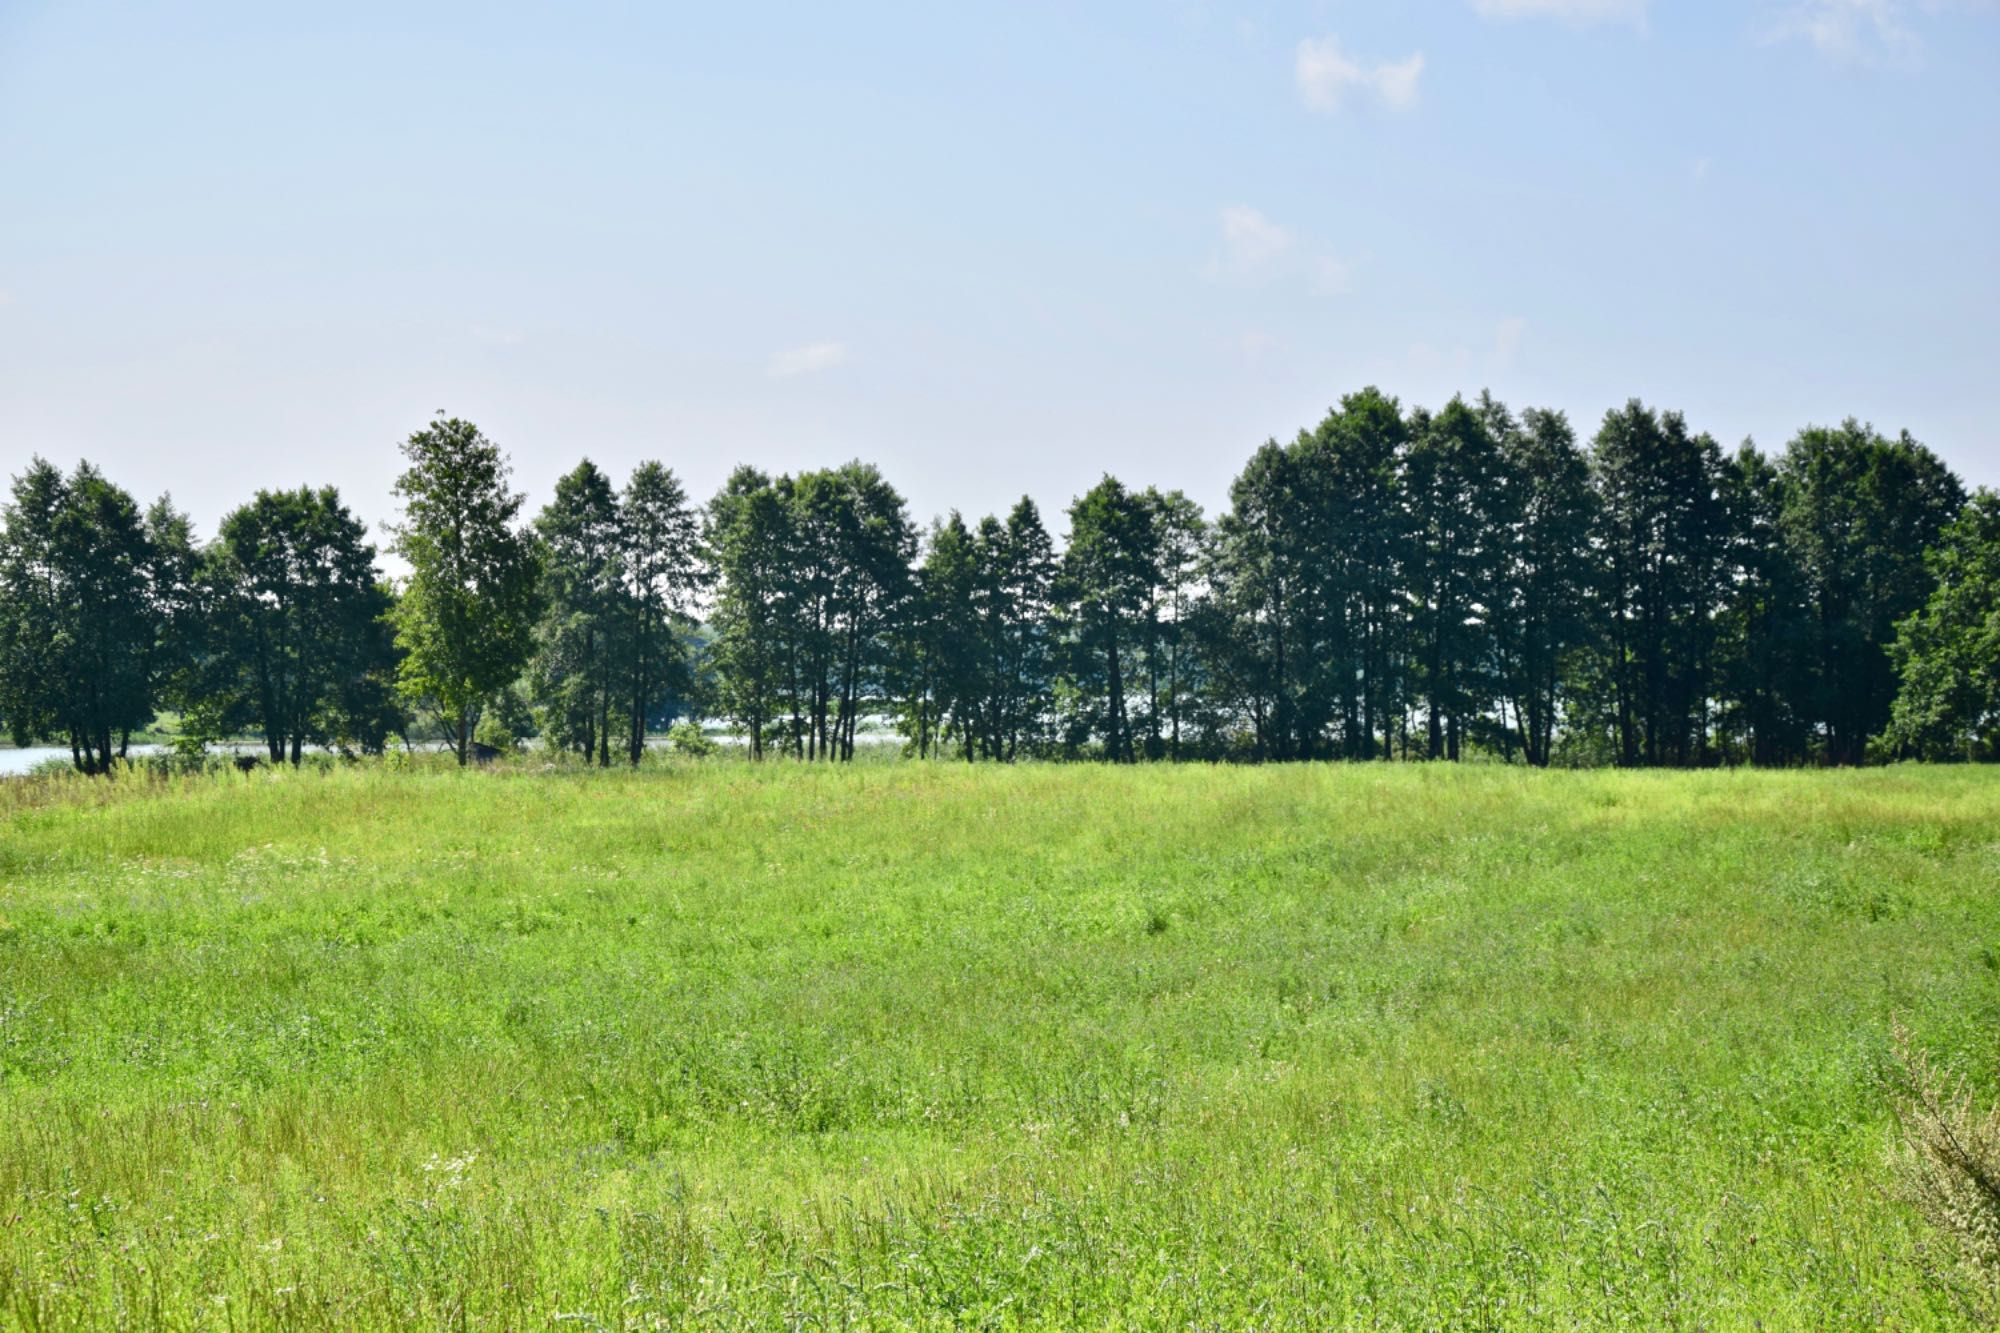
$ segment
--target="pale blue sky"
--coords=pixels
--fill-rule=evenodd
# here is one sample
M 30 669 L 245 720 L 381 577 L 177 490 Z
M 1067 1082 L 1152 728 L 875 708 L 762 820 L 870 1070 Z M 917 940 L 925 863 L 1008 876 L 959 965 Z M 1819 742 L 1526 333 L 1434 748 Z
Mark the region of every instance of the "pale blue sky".
M 1512 404 L 1563 407 L 1584 430 L 1627 395 L 1683 409 L 1697 428 L 1775 448 L 1800 424 L 1854 415 L 1917 433 L 1975 482 L 2000 483 L 2000 8 L 1913 0 L 1433 0 L 1429 3 L 796 5 L 42 3 L 0 0 L 0 469 L 87 455 L 144 496 L 170 487 L 204 529 L 256 487 L 332 482 L 373 522 L 388 518 L 397 442 L 440 407 L 476 420 L 511 453 L 535 505 L 582 453 L 617 471 L 660 456 L 705 499 L 739 460 L 781 470 L 864 457 L 880 464 L 919 514 L 1000 508 L 1025 489 L 1053 512 L 1103 472 L 1187 490 L 1212 509 L 1255 444 L 1312 422 L 1337 395 L 1370 382 L 1425 404 L 1488 386 Z

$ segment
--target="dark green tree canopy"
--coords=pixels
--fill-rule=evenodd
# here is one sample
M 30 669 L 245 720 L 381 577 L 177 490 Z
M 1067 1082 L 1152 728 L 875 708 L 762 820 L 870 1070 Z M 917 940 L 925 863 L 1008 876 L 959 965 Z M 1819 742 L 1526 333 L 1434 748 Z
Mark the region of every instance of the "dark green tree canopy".
M 628 759 L 639 764 L 651 725 L 663 730 L 673 719 L 663 710 L 670 699 L 687 694 L 692 685 L 685 643 L 696 600 L 708 584 L 700 521 L 674 472 L 651 460 L 637 467 L 619 500 L 620 564 L 629 622 L 622 677 Z
M 55 738 L 66 742 L 79 770 L 102 773 L 125 754 L 130 735 L 153 720 L 156 693 L 173 663 L 175 617 L 186 597 L 188 525 L 164 500 L 153 508 L 150 524 L 132 498 L 86 461 L 65 478 L 51 463 L 37 457 L 13 483 L 9 500 L 0 514 L 0 714 L 17 744 Z
M 499 450 L 469 422 L 442 416 L 403 445 L 410 466 L 395 485 L 405 513 L 392 546 L 412 570 L 393 615 L 403 654 L 398 681 L 411 706 L 432 712 L 448 735 L 461 764 L 468 761 L 480 713 L 518 678 L 532 651 L 535 625 L 541 610 L 539 549 L 532 535 L 515 526 L 524 497 L 508 488 L 509 470 Z
M 1160 580 L 1160 538 L 1157 507 L 1108 475 L 1070 507 L 1071 530 L 1059 581 L 1059 597 L 1075 633 L 1072 680 L 1077 685 L 1071 745 L 1092 734 L 1100 738 L 1109 759 L 1129 762 L 1135 759 L 1126 700 L 1128 677 L 1136 662 L 1136 650 L 1150 632 L 1151 593 Z
M 306 745 L 373 747 L 427 719 L 464 760 L 483 719 L 495 745 L 529 736 L 598 764 L 642 761 L 651 737 L 687 714 L 728 719 L 753 759 L 852 760 L 859 740 L 894 726 L 911 754 L 972 762 L 1046 756 L 1146 759 L 1494 759 L 1538 765 L 1855 764 L 1873 755 L 1992 756 L 1991 511 L 1924 445 L 1853 422 L 1804 430 L 1772 457 L 1746 442 L 1729 454 L 1677 413 L 1628 400 L 1582 441 L 1563 413 L 1457 396 L 1433 412 L 1367 388 L 1345 396 L 1312 427 L 1254 450 L 1212 521 L 1184 493 L 1104 478 L 1068 506 L 1069 538 L 1059 551 L 1032 500 L 975 520 L 954 510 L 921 532 L 882 473 L 862 462 L 776 475 L 744 466 L 699 510 L 664 463 L 642 462 L 622 487 L 584 459 L 527 528 L 501 452 L 470 423 L 441 416 L 406 442 L 394 550 L 410 567 L 399 589 L 385 587 L 361 526 L 330 490 L 267 491 L 230 515 L 208 549 L 165 500 L 145 513 L 86 464 L 67 477 L 38 459 L 15 482 L 0 531 L 0 713 L 15 736 L 67 738 L 80 768 L 103 770 L 163 703 L 201 736 L 259 731 L 271 756 L 297 760 Z
M 1777 465 L 1783 483 L 1778 518 L 1785 549 L 1792 554 L 1810 615 L 1809 675 L 1803 709 L 1834 763 L 1859 763 L 1869 739 L 1887 726 L 1897 686 L 1888 648 L 1897 624 L 1924 604 L 1934 578 L 1923 559 L 1965 502 L 1963 485 L 1933 453 L 1904 434 L 1893 441 L 1851 419 L 1836 428 L 1811 428 L 1794 437 Z
M 1934 584 L 1925 604 L 1902 621 L 1889 652 L 1902 677 L 1886 738 L 1893 753 L 1929 759 L 2000 759 L 2000 494 L 1981 489 L 1944 533 L 1927 560 Z
M 299 762 L 304 746 L 339 743 L 379 750 L 381 742 L 376 685 L 395 666 L 385 617 L 390 607 L 375 569 L 375 550 L 334 489 L 302 487 L 293 491 L 264 491 L 225 517 L 203 567 L 209 631 L 200 651 L 207 678 L 195 704 L 204 728 L 221 735 L 249 725 L 262 733 L 271 760 Z
M 631 626 L 624 585 L 624 526 L 617 496 L 609 478 L 587 458 L 558 481 L 554 497 L 534 522 L 542 545 L 545 611 L 530 672 L 533 693 L 540 702 L 542 734 L 550 744 L 609 765 L 612 717 L 620 707 L 618 687 Z

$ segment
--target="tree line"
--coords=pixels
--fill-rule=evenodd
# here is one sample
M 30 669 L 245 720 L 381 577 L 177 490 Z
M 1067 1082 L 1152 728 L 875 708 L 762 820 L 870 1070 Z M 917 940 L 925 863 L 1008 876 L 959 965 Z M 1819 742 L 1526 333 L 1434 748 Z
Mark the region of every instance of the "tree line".
M 1856 764 L 1879 758 L 1993 758 L 2000 728 L 2000 496 L 1967 490 L 1930 449 L 1854 422 L 1803 429 L 1774 457 L 1747 442 L 1733 451 L 1637 399 L 1607 413 L 1586 442 L 1557 410 L 1512 411 L 1488 395 L 1410 410 L 1372 387 L 1347 396 L 1315 426 L 1254 452 L 1213 519 L 1184 494 L 1105 478 L 1070 505 L 1060 547 L 1031 499 L 971 522 L 955 511 L 921 529 L 881 472 L 862 462 L 780 476 L 741 466 L 703 507 L 661 463 L 644 462 L 621 485 L 585 459 L 530 520 L 502 452 L 471 423 L 441 416 L 408 438 L 389 545 L 410 572 L 385 579 L 364 527 L 331 488 L 258 492 L 204 544 L 166 497 L 146 509 L 92 466 L 30 461 L 0 513 L 0 717 L 17 743 L 60 741 L 83 772 L 107 771 L 162 708 L 177 710 L 192 741 L 258 734 L 273 761 L 298 762 L 308 746 L 378 753 L 394 741 L 441 741 L 460 757 L 527 738 L 599 765 L 640 762 L 649 738 L 680 717 L 727 721 L 753 757 L 840 762 L 886 731 L 923 759 L 1281 760 L 1492 759 L 1536 765 Z

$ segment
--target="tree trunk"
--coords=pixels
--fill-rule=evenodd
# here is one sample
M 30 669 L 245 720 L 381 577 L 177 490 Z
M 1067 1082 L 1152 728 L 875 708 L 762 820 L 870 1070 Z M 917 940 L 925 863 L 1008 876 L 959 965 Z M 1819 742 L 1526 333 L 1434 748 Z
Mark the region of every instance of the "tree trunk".
M 857 719 L 860 628 L 858 622 L 849 626 L 842 682 L 839 715 L 837 726 L 840 733 L 840 759 L 851 762 L 853 756 L 855 727 Z
M 628 740 L 628 755 L 631 766 L 636 768 L 640 763 L 645 741 L 645 707 L 646 683 L 643 675 L 637 675 L 634 680 Z
M 1108 652 L 1111 760 L 1117 762 L 1128 757 L 1129 745 L 1124 739 L 1124 707 L 1123 688 L 1116 632 L 1108 637 Z

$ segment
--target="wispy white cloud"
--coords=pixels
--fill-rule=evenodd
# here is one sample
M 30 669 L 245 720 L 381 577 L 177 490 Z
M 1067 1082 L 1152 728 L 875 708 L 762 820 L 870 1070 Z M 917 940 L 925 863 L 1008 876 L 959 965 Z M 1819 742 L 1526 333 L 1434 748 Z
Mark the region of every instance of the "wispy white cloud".
M 1218 259 L 1219 267 L 1238 273 L 1250 273 L 1266 269 L 1289 253 L 1294 246 L 1295 238 L 1291 230 L 1271 220 L 1258 210 L 1247 206 L 1232 206 L 1223 209 L 1221 215 L 1221 253 Z
M 1315 111 L 1334 112 L 1355 101 L 1373 101 L 1393 110 L 1407 110 L 1416 104 L 1424 62 L 1422 52 L 1415 52 L 1401 60 L 1371 63 L 1348 56 L 1334 37 L 1301 40 L 1296 52 L 1295 79 L 1302 101 Z
M 1307 253 L 1294 229 L 1276 222 L 1254 207 L 1238 205 L 1221 209 L 1219 246 L 1202 273 L 1210 280 L 1252 283 L 1281 278 L 1308 283 L 1315 291 L 1327 295 L 1341 295 L 1348 289 L 1351 273 L 1348 264 L 1329 253 Z
M 1769 36 L 1772 41 L 1802 40 L 1828 59 L 1841 64 L 1871 63 L 1884 58 L 1902 64 L 1921 56 L 1921 41 L 1904 22 L 1896 0 L 1804 0 L 1789 7 L 1772 27 Z
M 470 329 L 471 336 L 475 341 L 491 346 L 515 346 L 525 342 L 526 334 L 518 328 L 506 326 L 476 325 Z
M 1275 336 L 1260 330 L 1250 330 L 1241 334 L 1237 340 L 1237 349 L 1244 362 L 1253 366 L 1262 363 L 1267 356 L 1282 349 L 1282 344 Z
M 1410 344 L 1399 359 L 1388 358 L 1378 363 L 1382 375 L 1413 376 L 1421 383 L 1436 386 L 1424 392 L 1454 393 L 1469 378 L 1509 374 L 1530 340 L 1531 323 L 1522 316 L 1503 317 L 1487 326 L 1484 316 L 1467 316 L 1438 331 L 1444 336 L 1437 340 L 1423 339 Z
M 1836 65 L 1912 69 L 1922 64 L 1926 45 L 1921 29 L 1925 20 L 1949 11 L 2000 12 L 1993 0 L 1789 0 L 1765 30 L 1766 41 L 1802 41 Z
M 1315 257 L 1312 267 L 1313 284 L 1317 290 L 1326 295 L 1343 295 L 1349 290 L 1352 276 L 1350 265 L 1335 256 L 1323 254 Z
M 1482 17 L 1502 19 L 1550 18 L 1577 24 L 1624 22 L 1644 27 L 1649 0 L 1471 0 L 1472 6 Z
M 1428 341 L 1419 341 L 1410 345 L 1403 357 L 1403 369 L 1412 374 L 1432 377 L 1444 375 L 1462 377 L 1468 373 L 1473 360 L 1471 351 L 1463 345 L 1441 347 Z
M 835 341 L 824 341 L 781 351 L 773 356 L 768 368 L 768 375 L 773 378 L 787 378 L 822 372 L 844 363 L 847 358 L 846 344 Z

